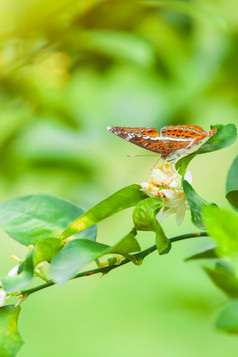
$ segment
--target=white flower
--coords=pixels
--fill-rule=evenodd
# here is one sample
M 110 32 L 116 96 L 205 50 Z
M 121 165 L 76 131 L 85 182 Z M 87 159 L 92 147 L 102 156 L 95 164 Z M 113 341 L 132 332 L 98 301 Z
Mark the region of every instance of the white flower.
M 159 222 L 160 222 L 166 218 L 171 214 L 176 213 L 176 219 L 177 225 L 180 225 L 182 222 L 184 218 L 187 207 L 185 199 L 179 198 L 172 201 L 167 201 L 161 209 L 157 215 L 157 218 Z
M 5 305 L 7 301 L 10 297 L 2 287 L 0 287 L 0 307 L 4 306 Z M 11 277 L 16 276 L 18 271 L 19 265 L 18 263 L 16 266 L 9 271 L 8 276 Z M 1 282 L 0 280 L 0 284 L 1 286 Z
M 184 180 L 188 181 L 191 185 L 192 181 L 192 175 L 190 170 L 189 169 L 185 172 L 184 179 Z
M 158 197 L 164 199 L 164 206 L 160 210 L 157 216 L 158 221 L 162 221 L 171 214 L 176 213 L 176 221 L 179 226 L 184 218 L 186 210 L 188 206 L 181 184 L 182 177 L 175 169 L 174 164 L 173 166 L 168 163 L 164 163 L 164 167 L 159 166 L 158 168 L 154 169 L 150 178 L 149 182 L 145 182 L 141 183 L 142 190 L 150 197 Z M 188 170 L 185 175 L 184 179 L 186 179 L 190 184 L 192 181 L 191 172 Z
M 19 265 L 20 264 L 17 265 L 10 270 L 8 274 L 9 278 L 10 277 L 16 276 L 18 271 Z
M 141 185 L 142 189 L 148 196 L 153 197 L 160 197 L 162 198 L 164 196 L 163 193 L 161 197 L 160 192 L 161 191 L 158 187 L 154 185 L 149 182 L 142 182 Z
M 7 296 L 5 295 L 7 295 L 4 289 L 0 288 L 0 307 L 4 306 L 7 300 Z
M 171 187 L 176 187 L 178 186 L 177 177 L 176 173 L 174 173 L 170 171 L 166 172 L 166 173 L 161 170 L 162 169 L 156 168 L 158 169 L 154 169 L 152 174 L 151 176 L 151 180 L 153 184 L 162 186 L 166 187 L 172 185 Z

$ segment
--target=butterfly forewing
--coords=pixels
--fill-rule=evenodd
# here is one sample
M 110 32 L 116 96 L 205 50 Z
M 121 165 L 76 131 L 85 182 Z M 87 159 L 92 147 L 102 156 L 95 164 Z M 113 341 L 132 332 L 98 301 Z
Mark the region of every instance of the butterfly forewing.
M 142 136 L 145 137 L 159 137 L 159 134 L 157 130 L 153 128 L 147 127 L 148 128 L 140 127 L 123 127 L 115 126 L 117 127 L 108 126 L 107 129 L 116 135 L 125 139 L 126 140 L 134 137 L 141 138 Z
M 148 128 L 138 127 L 134 128 L 128 127 L 107 127 L 107 129 L 116 135 L 132 143 L 148 150 L 162 155 L 162 158 L 177 158 L 182 154 L 189 150 L 196 145 L 201 143 L 204 139 L 210 137 L 216 133 L 216 129 L 212 129 L 212 130 L 208 132 L 204 131 L 201 127 L 193 125 L 179 125 L 175 126 L 167 126 L 162 128 L 159 135 L 157 130 L 153 128 Z
M 181 138 L 188 139 L 192 139 L 206 135 L 206 131 L 204 131 L 201 127 L 193 125 L 179 125 L 175 126 L 169 126 L 163 127 L 160 131 L 160 136 L 167 137 Z

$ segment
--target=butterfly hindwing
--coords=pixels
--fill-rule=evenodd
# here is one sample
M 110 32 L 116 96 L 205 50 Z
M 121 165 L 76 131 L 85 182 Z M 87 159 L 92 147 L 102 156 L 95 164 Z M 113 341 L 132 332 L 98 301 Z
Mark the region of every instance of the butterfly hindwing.
M 204 139 L 210 137 L 216 133 L 216 129 L 213 129 L 208 132 L 204 131 L 201 127 L 194 125 L 178 125 L 174 126 L 166 126 L 161 129 L 159 134 L 157 130 L 153 128 L 137 127 L 134 128 L 130 127 L 114 127 L 110 126 L 106 128 L 116 135 L 136 145 L 148 150 L 156 153 L 161 154 L 162 158 L 176 158 L 182 154 L 186 152 L 196 145 L 201 143 Z

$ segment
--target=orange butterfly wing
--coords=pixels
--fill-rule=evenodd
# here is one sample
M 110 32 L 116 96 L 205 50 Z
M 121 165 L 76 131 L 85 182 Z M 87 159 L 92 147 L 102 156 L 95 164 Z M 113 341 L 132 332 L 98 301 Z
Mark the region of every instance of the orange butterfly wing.
M 162 155 L 162 159 L 171 156 L 172 157 L 177 157 L 183 153 L 189 150 L 196 145 L 202 142 L 206 138 L 210 137 L 216 133 L 216 129 L 212 129 L 212 130 L 208 132 L 204 131 L 201 127 L 194 125 L 178 125 L 176 126 L 166 126 L 161 129 L 159 134 L 157 130 L 153 128 L 135 127 L 136 128 L 128 127 L 112 127 L 110 126 L 106 128 L 116 135 L 136 145 L 151 151 Z

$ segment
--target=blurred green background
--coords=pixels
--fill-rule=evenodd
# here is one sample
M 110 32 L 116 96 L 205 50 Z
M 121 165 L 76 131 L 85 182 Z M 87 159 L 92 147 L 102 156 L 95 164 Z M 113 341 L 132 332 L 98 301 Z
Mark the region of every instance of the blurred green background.
M 131 126 L 152 126 L 158 129 L 165 125 L 187 123 L 200 125 L 207 130 L 211 124 L 238 123 L 237 95 L 238 91 L 238 5 L 235 0 L 181 1 L 65 0 L 2 0 L 0 4 L 0 153 L 1 157 L 0 190 L 0 201 L 25 194 L 48 193 L 72 200 L 86 210 L 121 187 L 148 179 L 156 157 L 143 157 L 127 158 L 128 154 L 146 154 L 144 150 L 115 137 L 105 129 L 107 125 Z M 26 343 L 19 353 L 19 357 L 46 357 L 132 356 L 213 356 L 237 356 L 238 344 L 237 337 L 227 335 L 215 330 L 214 323 L 217 313 L 225 301 L 225 296 L 212 285 L 198 263 L 183 263 L 184 258 L 209 242 L 207 238 L 200 240 L 179 242 L 174 244 L 171 254 L 160 257 L 155 253 L 147 258 L 142 266 L 127 265 L 114 271 L 101 279 L 97 276 L 73 281 L 62 287 L 53 287 L 32 295 L 23 305 L 19 325 L 21 334 Z M 223 151 L 199 156 L 191 164 L 194 187 L 201 196 L 224 207 L 229 207 L 224 197 L 226 175 L 238 148 L 237 144 Z M 133 225 L 128 210 L 99 224 L 98 241 L 110 244 L 122 237 Z M 1 275 L 6 274 L 13 264 L 9 257 L 13 253 L 21 257 L 26 254 L 26 248 L 21 246 L 1 232 Z M 181 227 L 176 226 L 175 217 L 170 217 L 162 224 L 168 236 L 195 231 L 188 213 Z M 153 244 L 153 234 L 139 234 L 142 247 Z

